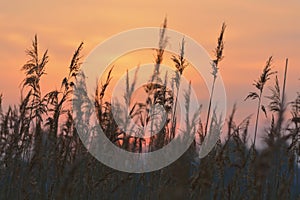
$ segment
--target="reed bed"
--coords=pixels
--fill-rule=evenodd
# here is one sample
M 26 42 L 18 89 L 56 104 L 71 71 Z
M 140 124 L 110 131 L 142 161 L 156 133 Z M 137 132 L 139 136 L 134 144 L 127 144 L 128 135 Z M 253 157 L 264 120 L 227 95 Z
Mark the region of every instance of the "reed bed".
M 254 85 L 257 91 L 249 93 L 246 99 L 258 100 L 256 118 L 253 122 L 252 115 L 246 116 L 242 121 L 236 121 L 237 108 L 235 104 L 222 130 L 226 140 L 220 139 L 206 157 L 199 159 L 197 148 L 208 136 L 208 128 L 220 125 L 211 105 L 213 98 L 214 84 L 210 95 L 208 111 L 204 120 L 196 121 L 187 114 L 185 135 L 193 131 L 200 137 L 199 141 L 195 140 L 187 151 L 176 161 L 167 167 L 154 172 L 137 174 L 121 172 L 110 168 L 97 161 L 85 148 L 78 135 L 78 131 L 88 133 L 87 125 L 79 121 L 89 121 L 90 115 L 89 109 L 96 107 L 98 120 L 107 137 L 116 145 L 128 151 L 143 152 L 146 145 L 148 151 L 154 151 L 166 145 L 173 139 L 178 139 L 175 134 L 177 120 L 176 111 L 178 104 L 178 90 L 182 74 L 189 69 L 189 64 L 185 59 L 183 38 L 178 55 L 171 57 L 177 74 L 169 84 L 168 75 L 160 74 L 160 66 L 163 60 L 165 48 L 168 42 L 166 34 L 167 20 L 165 20 L 159 36 L 160 40 L 156 53 L 153 73 L 148 84 L 144 87 L 147 97 L 145 102 L 130 103 L 137 78 L 130 80 L 127 74 L 124 98 L 130 110 L 130 117 L 143 126 L 149 125 L 154 129 L 155 123 L 150 119 L 156 112 L 150 112 L 152 107 L 159 104 L 166 110 L 166 121 L 159 133 L 151 137 L 147 144 L 141 138 L 130 136 L 120 129 L 113 117 L 111 103 L 104 98 L 114 73 L 113 67 L 109 72 L 105 82 L 97 87 L 94 102 L 90 103 L 82 92 L 73 100 L 81 109 L 75 111 L 75 116 L 70 105 L 74 87 L 82 91 L 86 90 L 84 81 L 75 86 L 75 79 L 79 77 L 84 80 L 84 74 L 80 73 L 82 42 L 78 47 L 71 58 L 68 75 L 62 80 L 61 89 L 42 94 L 41 83 L 46 71 L 49 58 L 46 50 L 42 55 L 38 48 L 38 39 L 35 35 L 31 48 L 26 51 L 29 59 L 22 68 L 25 74 L 22 84 L 22 95 L 19 105 L 9 106 L 7 110 L 2 110 L 2 100 L 6 94 L 0 96 L 0 199 L 7 199 L 295 199 L 300 198 L 300 171 L 299 167 L 300 143 L 300 93 L 296 94 L 295 101 L 286 102 L 285 95 L 288 60 L 285 67 L 284 82 L 281 86 L 272 67 L 272 56 L 268 59 L 262 73 Z M 214 59 L 211 64 L 213 84 L 216 81 L 224 50 L 225 24 L 223 24 L 217 42 Z M 260 111 L 271 121 L 263 133 L 258 131 Z M 263 106 L 262 101 L 266 85 L 272 83 L 271 95 L 265 99 L 269 102 Z M 186 91 L 184 105 L 186 113 L 190 113 L 190 91 Z M 265 145 L 264 149 L 258 151 L 256 142 L 262 134 Z M 255 123 L 254 132 L 249 132 L 249 125 Z M 287 112 L 291 112 L 291 118 L 285 118 Z M 192 129 L 198 122 L 199 130 Z M 75 128 L 74 122 L 82 125 Z M 197 115 L 202 115 L 199 108 Z

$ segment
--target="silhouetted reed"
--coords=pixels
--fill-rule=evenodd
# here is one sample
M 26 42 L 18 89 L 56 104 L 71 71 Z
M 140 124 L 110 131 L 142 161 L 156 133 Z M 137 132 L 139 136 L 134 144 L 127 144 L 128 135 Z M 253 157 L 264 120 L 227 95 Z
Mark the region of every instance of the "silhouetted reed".
M 215 51 L 215 58 L 208 67 L 212 67 L 213 83 L 208 104 L 208 112 L 203 126 L 199 109 L 191 107 L 191 81 L 184 95 L 184 106 L 185 129 L 181 130 L 183 138 L 178 137 L 175 133 L 178 129 L 176 116 L 181 75 L 188 69 L 189 64 L 185 57 L 185 40 L 181 40 L 181 46 L 178 54 L 171 57 L 175 67 L 175 75 L 169 84 L 167 74 L 161 74 L 160 67 L 163 62 L 165 48 L 167 44 L 167 22 L 166 18 L 160 32 L 153 73 L 149 78 L 149 82 L 143 88 L 147 95 L 145 102 L 133 102 L 132 98 L 138 76 L 138 68 L 132 80 L 127 70 L 124 98 L 126 110 L 120 103 L 113 104 L 105 98 L 114 75 L 114 68 L 110 69 L 103 83 L 97 85 L 93 102 L 88 100 L 85 83 L 85 76 L 80 71 L 82 42 L 71 58 L 68 75 L 63 80 L 60 89 L 51 91 L 43 95 L 40 88 L 42 79 L 46 72 L 48 57 L 47 50 L 40 58 L 37 36 L 35 36 L 31 48 L 25 52 L 30 58 L 22 68 L 25 73 L 25 78 L 22 82 L 22 91 L 21 102 L 16 106 L 10 106 L 5 110 L 2 106 L 4 96 L 0 95 L 0 199 L 177 199 L 295 199 L 300 197 L 300 173 L 299 166 L 300 144 L 300 96 L 298 92 L 293 102 L 286 102 L 285 95 L 288 61 L 286 65 L 282 88 L 276 75 L 274 86 L 270 87 L 271 95 L 267 97 L 269 106 L 261 106 L 265 86 L 274 73 L 271 67 L 272 57 L 269 58 L 260 77 L 254 84 L 258 92 L 250 92 L 246 99 L 258 99 L 254 133 L 250 132 L 251 114 L 238 122 L 235 117 L 239 107 L 235 104 L 228 117 L 226 125 L 222 125 L 221 117 L 216 114 L 215 108 L 211 108 L 213 99 L 214 85 L 218 75 L 219 63 L 223 57 L 225 23 L 222 27 Z M 94 127 L 90 127 L 91 110 L 96 108 L 98 121 L 106 136 L 117 146 L 131 152 L 153 151 L 162 148 L 172 140 L 183 140 L 189 134 L 198 134 L 200 140 L 196 139 L 185 153 L 176 161 L 163 169 L 148 173 L 139 174 L 120 172 L 98 162 L 87 150 L 82 141 L 88 141 Z M 143 127 L 150 126 L 150 131 L 157 130 L 154 120 L 156 112 L 150 109 L 158 104 L 166 110 L 166 120 L 157 134 L 145 139 L 132 136 L 127 133 L 132 129 L 128 124 L 132 120 Z M 211 134 L 222 130 L 223 139 L 219 138 L 210 152 L 199 152 L 199 146 L 210 140 Z M 261 109 L 271 122 L 263 132 L 259 119 Z M 255 146 L 258 135 L 262 135 L 265 146 L 261 151 Z M 120 115 L 124 113 L 126 117 L 117 120 L 113 114 L 113 106 Z M 252 144 L 248 141 L 248 137 L 255 137 Z M 73 101 L 74 109 L 70 101 L 73 94 Z M 74 94 L 74 86 L 79 92 Z M 118 122 L 122 122 L 123 127 L 119 126 Z M 208 154 L 202 158 L 201 153 Z M 289 119 L 287 112 L 292 113 Z M 195 129 L 197 123 L 199 128 Z M 82 133 L 80 138 L 78 132 Z

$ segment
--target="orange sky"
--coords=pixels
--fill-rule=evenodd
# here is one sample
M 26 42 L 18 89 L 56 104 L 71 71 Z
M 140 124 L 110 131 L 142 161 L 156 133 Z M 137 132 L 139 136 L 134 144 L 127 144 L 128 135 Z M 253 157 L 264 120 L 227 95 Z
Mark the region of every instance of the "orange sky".
M 27 59 L 24 50 L 30 46 L 34 33 L 38 34 L 41 50 L 49 49 L 50 61 L 47 67 L 47 75 L 43 80 L 42 87 L 47 91 L 54 88 L 59 88 L 61 79 L 65 76 L 70 59 L 75 49 L 82 40 L 85 44 L 83 54 L 86 55 L 99 43 L 111 36 L 125 30 L 141 27 L 160 26 L 164 17 L 168 16 L 168 27 L 183 33 L 193 38 L 211 53 L 215 46 L 221 25 L 224 20 L 227 24 L 227 29 L 225 35 L 225 58 L 220 65 L 222 76 L 224 80 L 227 92 L 229 110 L 234 102 L 239 103 L 240 116 L 246 117 L 253 109 L 254 102 L 243 102 L 244 97 L 253 89 L 252 83 L 259 75 L 269 55 L 274 55 L 274 66 L 280 73 L 278 78 L 282 79 L 285 58 L 289 57 L 290 61 L 288 75 L 287 90 L 290 98 L 294 97 L 300 85 L 300 74 L 298 69 L 300 65 L 300 11 L 300 1 L 292 0 L 284 2 L 277 0 L 232 1 L 234 0 L 220 1 L 215 0 L 207 1 L 197 1 L 191 0 L 179 1 L 169 0 L 165 1 L 147 0 L 143 1 L 137 0 L 125 1 L 121 0 L 103 1 L 36 1 L 32 0 L 24 1 L 12 0 L 8 1 L 0 0 L 0 58 L 1 62 L 0 87 L 0 93 L 4 94 L 4 104 L 14 104 L 19 102 L 19 85 L 24 76 L 20 69 Z

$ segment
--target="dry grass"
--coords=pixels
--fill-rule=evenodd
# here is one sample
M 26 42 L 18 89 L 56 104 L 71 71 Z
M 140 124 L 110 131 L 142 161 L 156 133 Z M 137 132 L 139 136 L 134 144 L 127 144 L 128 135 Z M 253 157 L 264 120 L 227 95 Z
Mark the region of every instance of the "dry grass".
M 234 105 L 232 112 L 228 117 L 227 124 L 223 129 L 227 136 L 224 142 L 218 141 L 210 153 L 199 161 L 196 140 L 180 159 L 169 166 L 155 172 L 139 174 L 123 173 L 104 166 L 89 154 L 80 140 L 73 123 L 90 119 L 90 109 L 96 105 L 99 122 L 108 138 L 117 145 L 129 151 L 140 152 L 146 145 L 144 140 L 127 135 L 120 129 L 113 118 L 110 102 L 104 101 L 104 97 L 113 75 L 113 68 L 109 71 L 106 81 L 96 89 L 94 106 L 86 100 L 83 93 L 77 96 L 74 101 L 81 109 L 75 111 L 74 119 L 69 104 L 74 85 L 74 79 L 80 77 L 82 82 L 75 86 L 78 90 L 85 91 L 84 75 L 79 73 L 82 43 L 77 48 L 71 60 L 68 75 L 63 79 L 61 89 L 42 95 L 40 85 L 41 79 L 45 72 L 48 59 L 47 51 L 39 58 L 38 41 L 36 36 L 31 47 L 27 52 L 30 60 L 21 68 L 25 73 L 22 92 L 26 92 L 18 106 L 10 106 L 5 112 L 2 108 L 2 94 L 0 99 L 0 199 L 169 199 L 299 199 L 300 189 L 300 171 L 298 167 L 300 151 L 300 94 L 290 105 L 284 100 L 285 92 L 286 72 L 284 76 L 284 83 L 281 91 L 279 81 L 275 77 L 275 83 L 271 90 L 272 95 L 268 97 L 269 106 L 262 106 L 261 101 L 266 83 L 270 80 L 273 73 L 271 66 L 272 57 L 269 58 L 260 77 L 254 84 L 258 92 L 251 92 L 247 98 L 259 100 L 254 133 L 249 133 L 250 115 L 239 123 L 234 120 L 237 109 Z M 150 108 L 158 103 L 167 110 L 167 119 L 163 129 L 155 136 L 151 137 L 148 151 L 153 151 L 162 147 L 175 137 L 177 100 L 181 74 L 188 69 L 188 64 L 184 57 L 184 38 L 178 56 L 171 57 L 178 72 L 170 86 L 174 91 L 168 89 L 168 76 L 159 74 L 167 41 L 166 31 L 167 21 L 165 20 L 160 33 L 160 40 L 156 55 L 153 74 L 150 80 L 157 80 L 156 84 L 149 84 L 144 88 L 148 96 L 145 102 L 132 103 L 131 99 L 137 77 L 130 81 L 127 75 L 127 89 L 124 96 L 127 105 L 134 105 L 130 109 L 130 117 L 140 122 L 144 127 L 148 124 L 152 126 Z M 218 118 L 209 107 L 206 119 L 206 124 L 189 117 L 190 107 L 190 90 L 185 93 L 186 127 L 186 134 L 197 131 L 204 141 L 207 136 L 208 127 L 218 128 Z M 265 148 L 259 152 L 255 146 L 260 109 L 272 121 L 264 134 Z M 216 59 L 212 61 L 213 79 L 215 83 L 220 62 L 223 57 L 225 24 L 223 24 L 215 52 Z M 86 126 L 82 122 L 77 130 L 89 134 Z M 253 145 L 249 148 L 248 140 L 249 135 L 254 135 Z M 292 119 L 284 119 L 286 111 L 292 113 Z M 196 123 L 200 124 L 199 130 L 192 129 Z M 214 88 L 212 88 L 210 102 L 212 101 Z

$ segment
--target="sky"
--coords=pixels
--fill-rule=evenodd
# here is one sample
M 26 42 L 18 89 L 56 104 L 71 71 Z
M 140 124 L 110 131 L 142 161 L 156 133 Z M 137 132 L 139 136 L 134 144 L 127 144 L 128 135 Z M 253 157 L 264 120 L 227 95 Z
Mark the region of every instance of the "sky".
M 222 23 L 226 23 L 224 59 L 220 64 L 220 72 L 225 84 L 228 101 L 227 106 L 229 111 L 234 103 L 238 103 L 238 115 L 240 119 L 254 113 L 255 102 L 243 102 L 249 91 L 255 90 L 252 83 L 258 78 L 269 56 L 274 56 L 274 70 L 278 71 L 278 78 L 282 82 L 285 59 L 289 57 L 289 62 L 287 87 L 288 99 L 291 100 L 295 97 L 300 85 L 299 77 L 300 55 L 300 28 L 299 24 L 300 12 L 300 1 L 294 0 L 287 1 L 271 0 L 236 1 L 232 0 L 219 1 L 215 0 L 203 1 L 186 0 L 182 1 L 133 0 L 127 1 L 119 0 L 95 1 L 91 0 L 83 1 L 40 1 L 34 0 L 22 1 L 12 0 L 8 1 L 0 0 L 0 67 L 1 71 L 0 78 L 0 93 L 3 93 L 5 105 L 18 104 L 20 100 L 20 84 L 24 77 L 23 73 L 20 69 L 27 59 L 25 49 L 30 47 L 33 37 L 37 33 L 41 51 L 49 50 L 50 61 L 46 68 L 47 75 L 42 79 L 42 87 L 45 92 L 60 87 L 61 80 L 66 75 L 69 62 L 76 47 L 83 41 L 84 45 L 83 56 L 85 56 L 100 43 L 112 36 L 120 32 L 135 28 L 148 27 L 156 27 L 161 25 L 165 16 L 167 16 L 169 28 L 184 33 L 198 42 L 213 56 L 213 52 Z

